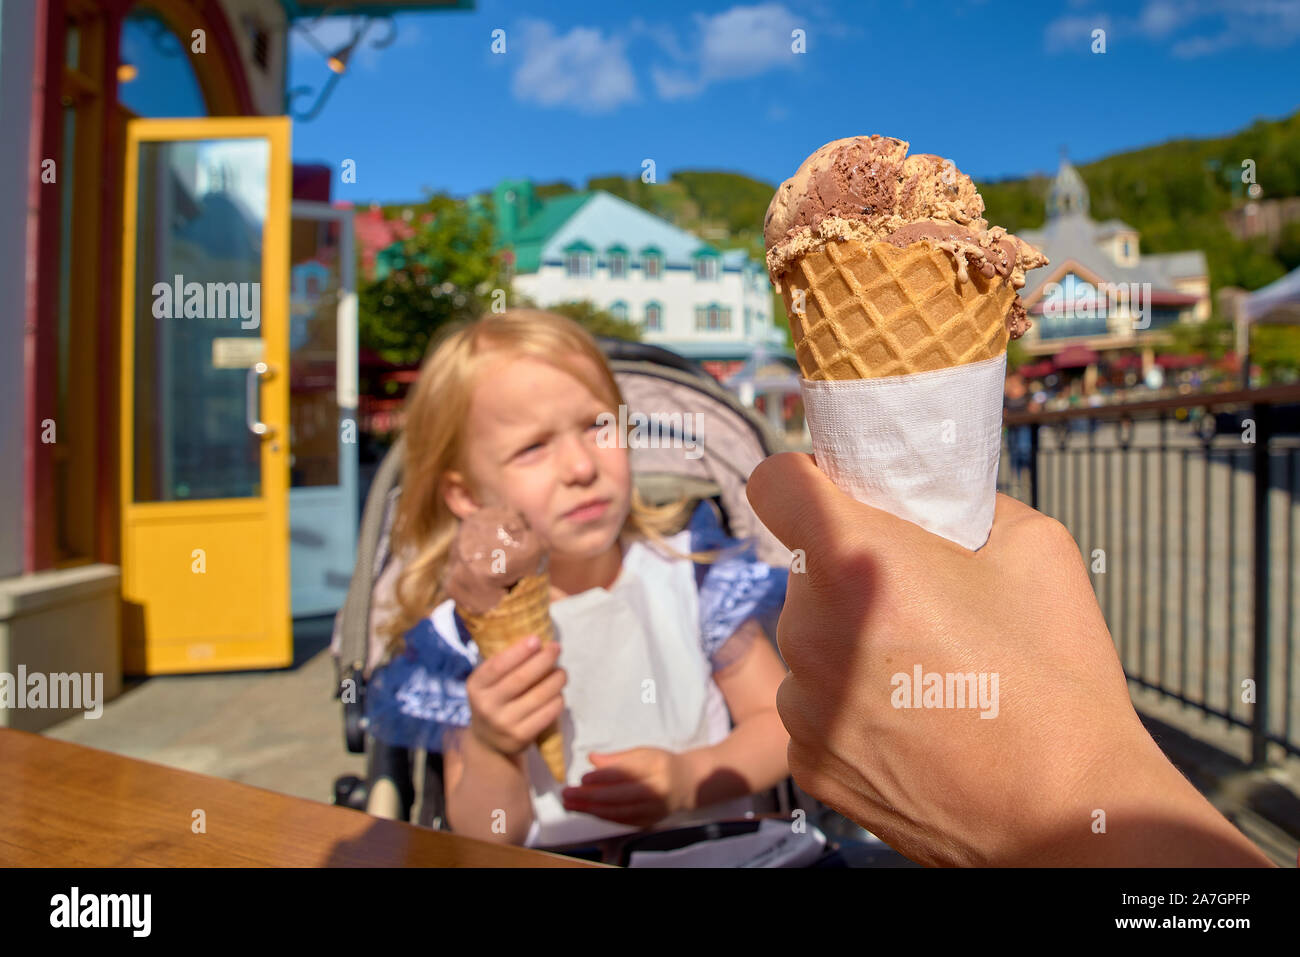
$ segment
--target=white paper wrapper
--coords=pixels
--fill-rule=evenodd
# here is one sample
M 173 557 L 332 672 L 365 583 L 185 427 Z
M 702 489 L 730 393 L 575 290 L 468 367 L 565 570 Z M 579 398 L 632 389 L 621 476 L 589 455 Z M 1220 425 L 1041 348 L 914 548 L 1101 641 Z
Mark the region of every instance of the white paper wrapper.
M 936 371 L 881 378 L 846 381 L 801 381 L 805 412 L 817 464 L 838 486 L 857 500 L 899 516 L 974 551 L 987 541 L 993 520 L 1000 449 L 1006 353 L 994 358 Z

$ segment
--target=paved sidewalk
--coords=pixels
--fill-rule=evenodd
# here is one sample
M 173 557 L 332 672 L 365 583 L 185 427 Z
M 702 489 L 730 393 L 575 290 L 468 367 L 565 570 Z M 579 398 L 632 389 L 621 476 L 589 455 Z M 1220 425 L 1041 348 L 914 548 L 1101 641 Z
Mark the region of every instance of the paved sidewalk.
M 190 771 L 216 776 L 330 804 L 333 798 L 333 780 L 342 773 L 364 774 L 365 757 L 348 753 L 344 743 L 341 704 L 332 697 L 333 663 L 328 651 L 332 617 L 296 620 L 294 629 L 295 661 L 290 669 L 128 679 L 122 695 L 105 706 L 100 719 L 72 718 L 44 732 L 50 737 Z

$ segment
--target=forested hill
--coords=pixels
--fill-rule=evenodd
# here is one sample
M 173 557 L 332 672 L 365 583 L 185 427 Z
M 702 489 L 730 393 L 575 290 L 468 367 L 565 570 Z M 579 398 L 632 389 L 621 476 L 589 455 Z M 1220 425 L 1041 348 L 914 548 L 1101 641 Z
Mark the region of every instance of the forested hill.
M 1077 166 L 1090 191 L 1091 215 L 1095 220 L 1120 219 L 1140 229 L 1142 249 L 1150 253 L 1203 248 L 1209 260 L 1212 284 L 1258 288 L 1300 264 L 1300 219 L 1287 224 L 1278 235 L 1247 241 L 1237 239 L 1225 224 L 1224 213 L 1245 204 L 1250 183 L 1243 181 L 1244 161 L 1253 161 L 1253 177 L 1262 201 L 1300 196 L 1300 113 L 1278 120 L 1261 120 L 1236 133 L 1221 137 L 1179 140 L 1117 154 Z M 662 182 L 645 184 L 639 177 L 601 176 L 590 178 L 584 187 L 616 194 L 723 247 L 744 247 L 761 262 L 763 250 L 761 225 L 775 186 L 738 173 L 681 169 Z M 1042 226 L 1052 172 L 977 185 L 985 199 L 987 219 L 1012 231 Z M 574 190 L 568 182 L 538 183 L 538 193 L 545 197 Z

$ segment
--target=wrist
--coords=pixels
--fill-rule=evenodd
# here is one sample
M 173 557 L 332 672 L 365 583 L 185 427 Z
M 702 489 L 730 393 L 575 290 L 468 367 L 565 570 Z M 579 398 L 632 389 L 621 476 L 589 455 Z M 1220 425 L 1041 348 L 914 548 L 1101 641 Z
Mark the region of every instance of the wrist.
M 673 803 L 675 811 L 692 811 L 698 808 L 698 791 L 700 783 L 704 779 L 705 748 L 700 748 L 672 754 L 672 759 L 675 765 L 675 772 L 672 776 L 675 782 Z
M 1108 773 L 1101 778 L 1091 807 L 1078 806 L 1076 813 L 1086 814 L 1090 830 L 1069 843 L 1067 863 L 1084 866 L 1201 867 L 1268 866 L 1272 863 L 1185 778 L 1143 729 L 1143 740 L 1120 759 L 1111 762 Z
M 526 771 L 526 760 L 527 746 L 514 754 L 502 751 L 491 742 L 480 735 L 471 726 L 470 743 L 471 749 L 492 763 L 503 766 L 508 765 L 521 772 Z

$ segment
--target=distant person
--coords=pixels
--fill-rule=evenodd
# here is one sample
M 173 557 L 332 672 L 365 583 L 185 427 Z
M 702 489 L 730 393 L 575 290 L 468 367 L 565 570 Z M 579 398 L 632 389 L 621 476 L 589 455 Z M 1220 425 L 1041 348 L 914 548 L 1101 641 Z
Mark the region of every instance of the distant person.
M 627 437 L 606 436 L 603 422 L 627 422 L 619 387 L 598 345 L 582 327 L 561 315 L 530 309 L 514 309 L 453 328 L 435 346 L 409 399 L 405 421 L 406 456 L 393 532 L 394 565 L 376 583 L 376 597 L 399 653 L 376 673 L 367 696 L 372 732 L 381 742 L 443 753 L 447 820 L 452 831 L 484 840 L 537 847 L 571 846 L 656 826 L 665 828 L 742 816 L 755 806 L 750 796 L 785 780 L 787 736 L 775 711 L 775 695 L 786 672 L 759 621 L 783 602 L 787 571 L 768 566 L 724 533 L 710 503 L 700 503 L 681 532 L 685 502 L 654 508 L 639 498 L 631 478 Z M 483 662 L 442 581 L 457 522 L 486 506 L 505 506 L 521 514 L 549 552 L 550 611 L 562 639 L 535 649 L 523 640 Z M 567 767 L 592 766 L 577 785 L 556 782 L 532 742 L 557 719 L 572 723 L 566 746 L 601 740 L 604 746 L 570 754 Z M 567 708 L 567 699 L 580 690 L 599 705 Z
M 1017 483 L 1021 482 L 1024 472 L 1031 466 L 1032 452 L 1032 426 L 1020 424 L 1008 426 L 1008 444 L 1013 474 Z M 1023 378 L 1018 373 L 1012 373 L 1007 376 L 1004 388 L 1004 409 L 1008 412 L 1029 412 L 1030 398 Z
M 1061 523 L 1001 494 L 988 543 L 975 553 L 843 494 L 805 454 L 783 453 L 761 462 L 748 481 L 748 495 L 760 518 L 789 548 L 804 550 L 806 572 L 792 575 L 777 637 L 789 674 L 780 686 L 776 707 L 790 735 L 789 766 L 797 784 L 916 862 L 933 865 L 1022 866 L 1270 866 L 1271 862 L 1194 788 L 1160 751 L 1133 709 L 1122 668 L 1075 542 Z M 941 698 L 928 704 L 900 699 L 899 688 L 916 670 L 926 674 L 981 673 L 998 692 L 991 708 L 980 711 Z

